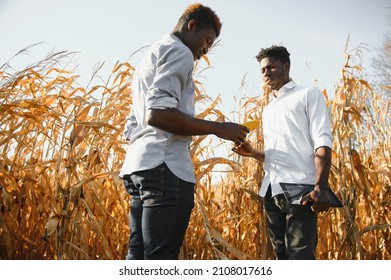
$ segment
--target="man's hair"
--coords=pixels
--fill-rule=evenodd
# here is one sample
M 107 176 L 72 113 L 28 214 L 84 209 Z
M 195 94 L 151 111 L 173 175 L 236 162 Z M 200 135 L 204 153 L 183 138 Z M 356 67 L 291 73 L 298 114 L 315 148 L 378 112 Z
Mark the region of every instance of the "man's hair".
M 289 59 L 290 54 L 285 47 L 281 46 L 273 45 L 271 47 L 267 48 L 262 48 L 261 50 L 256 57 L 257 61 L 260 63 L 263 58 L 270 57 L 278 60 L 282 62 L 280 63 L 288 63 L 290 66 L 290 57 Z
M 220 34 L 222 24 L 219 18 L 214 11 L 209 8 L 198 3 L 196 3 L 188 6 L 187 8 L 181 16 L 178 22 L 177 27 L 181 27 L 187 24 L 190 20 L 195 19 L 196 21 L 196 28 L 213 27 L 215 31 L 217 38 Z

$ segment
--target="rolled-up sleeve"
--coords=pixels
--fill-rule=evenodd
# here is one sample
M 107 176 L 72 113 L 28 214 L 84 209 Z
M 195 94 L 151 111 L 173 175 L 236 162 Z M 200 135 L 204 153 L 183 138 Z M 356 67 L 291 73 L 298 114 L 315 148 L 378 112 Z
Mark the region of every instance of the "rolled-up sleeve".
M 156 63 L 156 74 L 152 84 L 148 89 L 147 98 L 147 103 L 146 105 L 147 109 L 158 109 L 177 108 L 181 99 L 181 95 L 190 75 L 192 74 L 194 63 L 193 57 L 190 51 L 182 48 L 177 48 L 170 46 L 172 47 L 165 51 L 163 50 Z
M 324 97 L 318 88 L 314 87 L 310 92 L 308 96 L 307 105 L 309 116 L 310 123 L 310 127 L 309 127 L 312 140 L 314 141 L 314 148 L 315 150 L 320 147 L 325 146 L 332 148 L 332 144 L 333 140 L 331 130 L 329 115 Z

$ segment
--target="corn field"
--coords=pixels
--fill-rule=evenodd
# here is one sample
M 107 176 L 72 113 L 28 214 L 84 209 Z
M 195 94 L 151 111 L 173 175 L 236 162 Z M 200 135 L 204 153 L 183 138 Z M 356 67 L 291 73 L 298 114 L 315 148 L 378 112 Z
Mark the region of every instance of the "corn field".
M 134 68 L 127 62 L 115 64 L 110 75 L 102 85 L 82 87 L 78 85 L 78 75 L 60 65 L 71 53 L 57 52 L 21 71 L 15 71 L 6 63 L 0 69 L 0 259 L 125 259 L 129 234 L 129 198 L 118 175 L 125 155 L 126 143 L 122 136 L 125 118 L 132 102 L 130 88 Z M 317 259 L 366 259 L 370 260 L 391 259 L 391 170 L 390 101 L 372 90 L 370 83 L 362 78 L 360 65 L 354 63 L 357 54 L 347 52 L 339 83 L 331 100 L 323 90 L 330 112 L 334 140 L 332 164 L 329 184 L 344 204 L 344 208 L 334 208 L 319 215 L 318 229 L 319 235 Z M 262 163 L 232 154 L 228 158 L 216 156 L 216 150 L 228 143 L 214 143 L 209 136 L 193 137 L 191 152 L 196 169 L 195 205 L 179 259 L 207 260 L 212 259 L 275 259 L 267 236 L 263 202 L 257 195 L 263 175 Z M 249 135 L 248 139 L 259 149 L 263 146 L 261 113 L 268 101 L 266 89 L 260 89 L 260 96 L 240 98 L 234 118 L 237 122 L 260 120 L 260 126 Z M 219 96 L 213 100 L 207 96 L 201 84 L 197 82 L 196 103 L 199 118 L 222 121 L 228 118 L 218 109 L 220 102 Z M 226 177 L 216 184 L 212 179 L 213 170 L 218 165 L 227 167 Z

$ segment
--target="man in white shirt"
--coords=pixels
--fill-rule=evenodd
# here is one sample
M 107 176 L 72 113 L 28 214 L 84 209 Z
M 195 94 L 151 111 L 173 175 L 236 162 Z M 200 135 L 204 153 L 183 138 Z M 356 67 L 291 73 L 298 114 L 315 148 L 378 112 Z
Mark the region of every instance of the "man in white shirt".
M 127 121 L 125 135 L 129 142 L 125 159 L 120 175 L 128 192 L 132 195 L 130 215 L 130 235 L 127 259 L 177 259 L 185 235 L 194 201 L 194 188 L 195 182 L 194 169 L 189 148 L 193 135 L 202 135 L 213 134 L 220 138 L 232 141 L 237 145 L 241 145 L 249 131 L 246 127 L 233 123 L 220 123 L 194 118 L 194 99 L 195 87 L 193 79 L 193 70 L 194 62 L 206 54 L 220 33 L 222 23 L 213 10 L 200 4 L 194 4 L 189 6 L 182 15 L 173 31 L 151 46 L 134 73 L 132 84 L 132 109 Z
M 328 180 L 331 162 L 332 137 L 328 113 L 324 97 L 318 88 L 298 86 L 289 77 L 290 64 L 289 53 L 284 46 L 274 46 L 261 50 L 256 58 L 260 64 L 263 81 L 272 91 L 270 95 L 271 101 L 265 108 L 262 115 L 264 142 L 264 151 L 254 149 L 248 141 L 232 149 L 239 154 L 251 157 L 264 162 L 265 175 L 260 190 L 259 195 L 264 198 L 264 202 L 269 234 L 277 259 L 315 259 L 315 253 L 317 242 L 317 212 L 327 211 L 331 205 L 327 194 Z M 302 197 L 301 205 L 291 204 L 284 195 L 280 183 L 307 184 L 315 184 L 315 189 Z

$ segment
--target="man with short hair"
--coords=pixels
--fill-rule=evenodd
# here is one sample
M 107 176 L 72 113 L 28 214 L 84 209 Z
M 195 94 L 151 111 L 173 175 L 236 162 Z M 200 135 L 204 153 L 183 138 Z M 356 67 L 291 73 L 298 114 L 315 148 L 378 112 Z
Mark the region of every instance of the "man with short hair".
M 132 94 L 133 106 L 127 121 L 125 134 L 129 142 L 125 160 L 120 174 L 127 190 L 132 196 L 130 214 L 130 235 L 127 259 L 177 259 L 182 245 L 192 209 L 194 205 L 194 188 L 195 182 L 194 169 L 189 148 L 193 135 L 202 135 L 213 134 L 220 138 L 232 141 L 237 145 L 241 145 L 249 131 L 242 125 L 226 122 L 221 123 L 194 118 L 194 99 L 195 87 L 193 79 L 194 62 L 207 53 L 220 33 L 222 23 L 213 10 L 200 4 L 193 4 L 186 9 L 173 31 L 151 46 L 134 73 L 132 84 Z
M 318 88 L 298 86 L 290 78 L 290 54 L 284 46 L 272 46 L 261 50 L 256 57 L 260 64 L 263 81 L 272 90 L 270 94 L 271 101 L 265 108 L 262 115 L 264 142 L 264 151 L 254 149 L 248 141 L 241 145 L 234 147 L 233 151 L 241 155 L 251 157 L 264 162 L 264 169 L 265 173 L 259 195 L 264 198 L 264 204 L 269 234 L 277 259 L 315 259 L 315 253 L 317 242 L 317 212 L 327 211 L 331 204 L 327 193 L 328 185 L 328 179 L 331 163 L 332 137 L 328 113 L 324 97 Z M 284 195 L 281 183 L 289 183 L 292 188 L 298 185 L 315 185 L 314 189 L 302 197 L 301 204 L 291 204 Z

